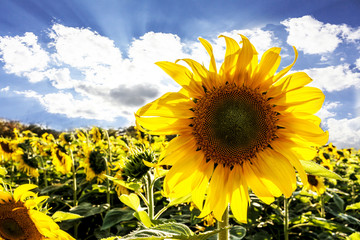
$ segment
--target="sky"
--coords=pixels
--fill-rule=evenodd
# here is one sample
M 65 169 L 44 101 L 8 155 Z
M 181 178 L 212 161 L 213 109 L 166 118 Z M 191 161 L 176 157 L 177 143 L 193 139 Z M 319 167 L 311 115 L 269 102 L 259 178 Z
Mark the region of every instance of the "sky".
M 360 1 L 356 0 L 279 0 L 271 1 L 249 0 L 229 0 L 223 1 L 191 0 L 59 0 L 55 1 L 39 0 L 0 0 L 0 118 L 19 121 L 26 124 L 35 124 L 62 131 L 78 128 L 96 126 L 115 129 L 134 125 L 134 112 L 140 107 L 167 92 L 180 90 L 179 85 L 153 63 L 160 61 L 175 61 L 182 58 L 191 58 L 208 66 L 209 58 L 199 41 L 199 37 L 207 39 L 213 46 L 218 66 L 222 63 L 225 52 L 225 40 L 217 37 L 222 34 L 240 40 L 239 33 L 247 36 L 257 49 L 260 57 L 270 47 L 281 47 L 282 60 L 279 70 L 292 62 L 294 58 L 293 45 L 298 49 L 299 57 L 291 72 L 305 71 L 314 81 L 309 85 L 319 87 L 326 96 L 323 107 L 316 115 L 322 119 L 321 127 L 329 132 L 329 141 L 342 148 L 351 147 L 360 148 Z

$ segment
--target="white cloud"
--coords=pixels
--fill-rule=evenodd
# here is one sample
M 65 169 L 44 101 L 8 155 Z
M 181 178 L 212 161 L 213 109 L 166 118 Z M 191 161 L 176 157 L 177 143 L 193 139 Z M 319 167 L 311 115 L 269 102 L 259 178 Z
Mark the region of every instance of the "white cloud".
M 336 66 L 330 66 L 322 68 L 316 68 L 306 69 L 302 71 L 306 72 L 314 81 L 309 84 L 309 85 L 317 87 L 321 89 L 329 92 L 340 91 L 350 87 L 354 86 L 359 89 L 360 85 L 360 73 L 352 71 L 349 64 L 344 64 Z
M 360 136 L 360 117 L 356 117 L 358 118 L 347 119 L 343 119 L 337 120 L 333 118 L 331 118 L 326 121 L 326 125 L 329 132 L 329 142 L 335 143 L 334 144 L 334 145 L 340 148 L 348 148 L 350 147 L 359 148 Z
M 21 36 L 10 37 L 6 36 L 4 37 L 0 37 L 0 55 L 2 55 L 1 61 L 5 62 L 4 68 L 7 73 L 15 74 L 19 76 L 24 76 L 24 74 L 34 71 L 40 71 L 46 68 L 48 64 L 49 60 L 49 56 L 47 52 L 41 48 L 41 47 L 38 43 L 38 38 L 32 32 L 27 32 L 24 36 L 20 37 Z
M 285 20 L 280 23 L 287 27 L 285 28 L 289 33 L 287 40 L 287 44 L 294 45 L 299 50 L 303 51 L 307 54 L 320 54 L 333 52 L 344 39 L 348 42 L 355 42 L 356 40 L 360 40 L 360 28 L 355 29 L 348 26 L 344 24 L 340 25 L 325 23 L 319 21 L 312 17 L 308 15 L 298 18 L 290 18 Z
M 341 103 L 337 101 L 338 102 L 325 102 L 325 103 L 322 107 L 316 114 L 316 115 L 322 119 L 322 121 L 331 117 L 335 117 L 336 116 L 336 112 L 332 111 L 343 105 Z
M 360 58 L 358 58 L 355 63 L 356 67 L 356 68 L 360 70 Z
M 106 37 L 104 37 L 88 29 L 80 28 L 67 27 L 60 24 L 54 24 L 49 36 L 54 41 L 49 46 L 56 48 L 56 53 L 54 56 L 61 64 L 67 64 L 80 69 L 87 68 L 94 68 L 94 66 L 102 65 L 109 66 L 120 63 L 122 59 L 120 50 L 116 48 L 113 41 Z
M 0 89 L 0 92 L 8 92 L 10 89 L 10 87 L 8 86 L 5 87 Z

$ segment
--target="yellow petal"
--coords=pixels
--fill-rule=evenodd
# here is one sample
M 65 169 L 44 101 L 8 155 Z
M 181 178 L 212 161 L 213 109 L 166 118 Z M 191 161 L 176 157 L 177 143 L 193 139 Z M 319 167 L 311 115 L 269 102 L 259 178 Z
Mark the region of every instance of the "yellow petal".
M 215 169 L 210 182 L 208 193 L 205 203 L 204 208 L 199 217 L 201 218 L 207 215 L 206 213 L 211 209 L 214 215 L 217 220 L 221 220 L 224 212 L 230 200 L 229 197 L 229 192 L 227 192 L 227 188 L 229 173 L 229 168 L 218 165 Z
M 302 72 L 298 72 L 289 75 L 281 79 L 272 85 L 268 91 L 267 92 L 267 96 L 274 98 L 286 92 L 297 89 L 303 87 L 311 82 L 312 80 L 306 73 Z
M 33 184 L 23 184 L 25 185 L 21 185 L 14 190 L 14 194 L 13 197 L 16 202 L 20 200 L 21 200 L 21 198 L 24 194 L 28 194 L 27 192 L 30 190 L 39 187 Z
M 295 63 L 298 57 L 298 53 L 296 48 L 293 46 L 294 51 L 295 55 L 295 57 L 293 63 L 283 69 L 277 74 L 274 76 L 273 81 L 274 82 L 278 81 L 278 79 L 282 78 L 293 66 Z
M 180 85 L 184 88 L 190 93 L 195 96 L 201 96 L 203 92 L 201 87 L 197 82 L 192 79 L 192 73 L 185 67 L 181 65 L 175 63 L 163 61 L 161 62 L 154 63 L 157 65 L 162 69 Z
M 252 88 L 256 88 L 260 86 L 260 84 L 263 88 L 268 89 L 268 88 L 273 82 L 273 76 L 278 68 L 280 64 L 281 57 L 279 56 L 281 49 L 282 48 L 275 47 L 266 51 L 263 55 L 260 62 L 255 71 L 255 73 L 252 78 L 252 82 L 248 82 L 248 86 L 251 86 Z
M 249 202 L 248 188 L 244 178 L 245 175 L 242 172 L 242 168 L 238 166 L 235 166 L 232 171 L 233 175 L 230 177 L 232 184 L 231 205 L 231 210 L 234 216 L 239 222 L 246 223 L 247 221 L 247 213 Z
M 280 106 L 287 106 L 287 111 L 292 112 L 292 111 L 299 112 L 304 112 L 312 114 L 316 113 L 320 109 L 324 102 L 325 96 L 320 89 L 312 87 L 305 87 L 290 91 L 285 94 L 279 95 L 280 96 L 269 100 L 269 103 Z
M 233 77 L 235 69 L 236 71 L 236 66 L 240 49 L 239 44 L 233 39 L 229 37 L 222 35 L 218 36 L 221 37 L 225 38 L 226 44 L 226 51 L 224 61 L 220 69 L 219 74 L 224 76 L 224 80 L 229 82 L 230 83 L 234 82 L 233 81 Z
M 182 149 L 180 150 L 181 149 L 172 152 L 166 155 L 165 158 L 158 164 L 165 165 L 173 165 L 180 161 L 180 162 L 185 160 L 191 156 L 196 152 L 197 148 L 196 143 L 194 140 L 195 139 L 189 139 L 191 140 L 187 142 L 183 145 L 178 147 Z
M 291 148 L 295 145 L 288 143 L 286 145 L 286 143 L 274 140 L 271 144 L 272 148 L 280 154 L 284 156 L 295 168 L 300 176 L 301 179 L 304 185 L 305 184 L 307 183 L 307 177 L 306 173 L 299 160 L 299 155 L 295 153 L 297 152 Z
M 184 95 L 178 92 L 170 92 L 165 94 L 161 97 L 154 101 L 140 108 L 136 113 L 138 115 L 142 117 L 145 116 L 153 116 L 181 118 L 189 118 L 194 116 L 193 112 L 189 110 L 194 107 L 195 103 Z
M 183 158 L 181 162 L 177 162 L 169 171 L 165 177 L 164 182 L 165 187 L 166 185 L 166 193 L 171 197 L 175 198 L 179 197 L 178 195 L 174 196 L 176 192 L 175 190 L 182 189 L 182 193 L 180 195 L 184 196 L 191 191 L 191 180 L 196 169 L 198 169 L 200 165 L 204 162 L 204 154 L 200 151 L 196 151 L 191 154 L 189 154 Z M 189 171 L 189 169 L 193 169 L 195 171 Z
M 242 85 L 243 83 L 247 83 L 248 79 L 252 77 L 253 72 L 258 64 L 258 53 L 257 53 L 255 48 L 245 36 L 241 35 L 242 41 L 243 44 L 240 53 L 239 51 L 238 61 L 234 78 L 235 82 L 239 85 Z
M 202 166 L 200 166 L 199 172 L 200 173 L 194 176 L 191 188 L 192 188 L 192 200 L 197 207 L 201 210 L 203 209 L 203 204 L 206 192 L 207 191 L 210 180 L 213 170 L 214 167 L 212 162 L 207 162 L 209 163 L 206 163 Z
M 207 89 L 212 89 L 213 85 L 214 86 L 212 81 L 211 80 L 209 71 L 202 65 L 199 63 L 191 59 L 181 59 L 185 62 L 190 66 L 193 72 L 193 77 L 195 81 L 199 82 L 199 84 L 200 84 Z
M 210 57 L 210 62 L 209 71 L 212 73 L 217 73 L 217 71 L 215 59 L 213 52 L 213 50 L 211 44 L 206 40 L 202 38 L 199 38 L 199 40 L 204 47 L 208 53 Z
M 145 132 L 147 132 L 154 135 L 166 135 L 179 134 L 182 132 L 180 131 L 187 132 L 192 132 L 192 128 L 188 126 L 193 123 L 193 119 L 181 119 L 161 117 L 139 117 L 141 116 L 135 114 L 136 121 L 137 125 L 138 128 Z

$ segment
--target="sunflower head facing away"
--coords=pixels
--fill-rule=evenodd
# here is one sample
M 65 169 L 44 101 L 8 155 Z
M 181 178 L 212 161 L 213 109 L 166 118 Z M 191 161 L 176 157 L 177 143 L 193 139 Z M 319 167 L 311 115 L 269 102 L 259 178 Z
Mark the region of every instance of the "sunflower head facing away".
M 106 155 L 100 148 L 96 147 L 91 147 L 84 145 L 83 148 L 84 148 L 85 156 L 84 166 L 86 174 L 86 179 L 87 181 L 91 181 L 92 179 L 96 178 L 97 182 L 103 182 L 106 178 L 105 173 L 106 175 L 107 165 Z
M 226 51 L 224 61 L 218 71 L 210 42 L 201 38 L 200 41 L 210 56 L 210 64 L 209 69 L 191 59 L 182 59 L 191 69 L 177 63 L 167 62 L 158 62 L 157 65 L 173 78 L 183 88 L 178 92 L 170 92 L 139 109 L 135 114 L 137 127 L 151 134 L 178 135 L 168 144 L 160 164 L 173 165 L 164 180 L 164 190 L 169 197 L 174 198 L 192 194 L 192 199 L 202 212 L 201 217 L 213 212 L 215 218 L 220 219 L 229 203 L 236 219 L 242 222 L 247 222 L 247 210 L 249 198 L 248 187 L 265 203 L 270 203 L 277 197 L 283 194 L 289 198 L 296 187 L 296 169 L 303 182 L 307 182 L 306 174 L 298 159 L 312 159 L 317 151 L 311 147 L 326 144 L 329 135 L 319 127 L 320 119 L 313 115 L 322 107 L 324 96 L 320 89 L 304 86 L 313 81 L 305 73 L 299 72 L 285 76 L 295 62 L 276 73 L 280 63 L 280 48 L 272 48 L 266 51 L 259 62 L 256 49 L 244 35 L 239 45 L 233 38 L 222 36 L 226 43 Z M 297 53 L 295 48 L 295 61 Z
M 13 194 L 4 189 L 0 190 L 0 239 L 20 240 L 31 239 L 31 240 L 54 239 L 60 239 L 67 240 L 74 239 L 68 234 L 60 229 L 58 225 L 48 216 L 37 209 L 48 197 L 44 196 L 39 197 L 34 193 L 28 190 L 36 188 L 36 185 L 28 184 L 17 187 Z

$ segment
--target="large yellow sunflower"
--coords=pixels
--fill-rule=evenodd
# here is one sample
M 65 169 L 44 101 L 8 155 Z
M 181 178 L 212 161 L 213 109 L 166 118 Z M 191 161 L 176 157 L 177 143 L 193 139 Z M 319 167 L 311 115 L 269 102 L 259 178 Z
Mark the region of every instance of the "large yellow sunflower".
M 165 158 L 159 164 L 173 165 L 164 180 L 164 191 L 171 198 L 181 197 L 191 193 L 193 201 L 202 211 L 201 217 L 212 212 L 219 221 L 229 203 L 236 219 L 242 222 L 247 222 L 247 209 L 249 200 L 248 187 L 265 203 L 272 203 L 275 197 L 282 195 L 289 198 L 296 187 L 296 168 L 303 182 L 307 182 L 306 174 L 298 159 L 312 159 L 316 154 L 316 150 L 311 147 L 326 144 L 329 135 L 319 127 L 320 119 L 313 114 L 321 108 L 325 96 L 319 89 L 305 86 L 312 81 L 304 72 L 294 73 L 284 77 L 294 64 L 298 55 L 295 48 L 295 59 L 293 63 L 275 74 L 280 62 L 280 48 L 272 48 L 265 52 L 259 63 L 256 50 L 247 38 L 243 36 L 240 45 L 232 38 L 223 36 L 226 42 L 226 51 L 224 61 L 218 72 L 210 43 L 203 39 L 199 39 L 211 57 L 209 71 L 202 65 L 192 59 L 182 59 L 192 70 L 177 63 L 165 62 L 155 63 L 183 87 L 179 92 L 170 92 L 139 109 L 135 115 L 138 128 L 151 134 L 178 134 L 169 144 L 164 153 Z
M 39 197 L 34 193 L 28 190 L 36 188 L 36 185 L 28 184 L 17 187 L 13 194 L 3 189 L 0 192 L 0 240 L 30 240 L 52 239 L 67 240 L 74 239 L 68 234 L 60 229 L 59 227 L 50 217 L 36 209 L 44 201 L 49 197 L 43 196 Z

